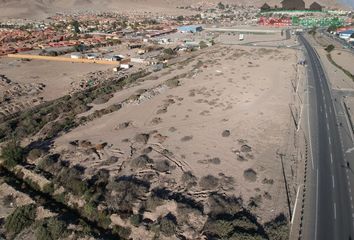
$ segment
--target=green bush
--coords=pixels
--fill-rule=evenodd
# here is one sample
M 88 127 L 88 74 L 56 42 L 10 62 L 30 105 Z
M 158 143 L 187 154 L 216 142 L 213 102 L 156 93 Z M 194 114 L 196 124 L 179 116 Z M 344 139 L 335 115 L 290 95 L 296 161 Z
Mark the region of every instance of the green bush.
M 10 239 L 14 237 L 24 229 L 30 226 L 34 223 L 36 216 L 36 206 L 33 204 L 28 204 L 30 205 L 26 205 L 16 208 L 14 212 L 7 217 L 5 221 L 5 226 L 6 232 Z
M 129 228 L 127 228 L 120 226 L 115 225 L 113 228 L 113 233 L 116 234 L 125 239 L 128 239 L 131 233 L 131 229 Z
M 24 161 L 24 152 L 23 148 L 19 145 L 19 143 L 16 139 L 12 139 L 9 143 L 2 148 L 2 154 L 1 156 L 4 160 L 4 165 L 9 168 L 12 168 L 18 164 Z
M 133 226 L 138 227 L 140 224 L 142 219 L 141 215 L 137 214 L 135 214 L 130 217 L 130 221 Z
M 175 235 L 177 226 L 176 220 L 175 216 L 174 216 L 170 213 L 169 213 L 160 220 L 160 230 L 165 236 L 170 237 L 174 235 Z
M 35 231 L 35 235 L 37 240 L 54 240 L 61 239 L 68 236 L 69 232 L 67 230 L 67 225 L 62 221 L 54 217 L 53 218 L 49 218 L 45 219 L 39 223 Z
M 329 53 L 334 50 L 335 46 L 334 48 L 334 45 L 331 44 L 329 45 L 324 49 Z

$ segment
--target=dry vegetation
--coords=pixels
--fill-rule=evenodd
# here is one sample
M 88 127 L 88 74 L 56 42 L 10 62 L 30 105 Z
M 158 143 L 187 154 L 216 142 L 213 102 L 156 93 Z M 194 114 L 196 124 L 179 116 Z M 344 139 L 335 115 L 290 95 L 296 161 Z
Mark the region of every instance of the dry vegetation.
M 1 171 L 5 183 L 30 196 L 37 204 L 28 203 L 7 215 L 3 229 L 7 238 L 24 235 L 33 236 L 37 239 L 64 239 L 69 236 L 134 239 L 191 239 L 287 239 L 288 229 L 288 220 L 284 213 L 284 196 L 275 193 L 283 193 L 281 180 L 275 178 L 280 172 L 275 158 L 275 148 L 286 136 L 281 135 L 282 129 L 268 131 L 273 126 L 287 125 L 287 94 L 283 91 L 289 86 L 278 78 L 286 75 L 291 68 L 288 53 L 281 50 L 228 47 L 217 46 L 159 72 L 151 73 L 143 71 L 67 96 L 40 105 L 28 111 L 21 111 L 10 117 L 4 117 L 0 127 L 0 142 L 8 142 L 14 134 L 18 140 L 31 143 L 23 148 L 15 141 L 3 147 L 2 156 L 5 163 L 9 156 L 16 156 L 16 162 L 8 164 Z M 284 66 L 284 73 L 276 73 L 259 70 L 255 73 L 248 69 L 281 62 Z M 42 205 L 54 216 L 38 218 L 38 209 Z M 9 204 L 14 201 L 10 196 L 3 200 Z M 269 96 L 272 91 L 280 96 Z M 127 98 L 116 101 L 121 95 Z M 256 194 L 255 188 L 263 189 Z M 279 203 L 277 208 L 272 201 Z M 235 67 L 236 60 L 240 66 Z

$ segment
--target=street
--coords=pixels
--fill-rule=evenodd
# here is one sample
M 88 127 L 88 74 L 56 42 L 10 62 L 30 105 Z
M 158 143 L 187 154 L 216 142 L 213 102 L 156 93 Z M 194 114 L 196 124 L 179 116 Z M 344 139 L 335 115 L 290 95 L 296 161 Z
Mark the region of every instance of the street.
M 304 219 L 304 232 L 303 239 L 335 240 L 352 239 L 353 235 L 352 206 L 352 202 L 349 173 L 351 173 L 350 167 L 345 160 L 344 156 L 342 139 L 339 131 L 340 126 L 337 120 L 336 111 L 333 104 L 330 86 L 317 54 L 304 36 L 299 35 L 299 39 L 303 44 L 306 50 L 307 61 L 309 66 L 308 83 L 308 114 L 308 125 L 310 148 L 310 161 L 308 175 L 308 181 L 305 212 Z

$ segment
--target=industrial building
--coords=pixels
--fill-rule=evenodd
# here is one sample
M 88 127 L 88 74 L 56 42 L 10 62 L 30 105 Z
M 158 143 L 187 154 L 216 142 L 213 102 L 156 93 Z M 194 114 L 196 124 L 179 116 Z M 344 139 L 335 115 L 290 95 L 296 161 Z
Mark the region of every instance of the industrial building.
M 184 33 L 194 33 L 199 32 L 203 30 L 202 26 L 198 25 L 187 25 L 185 26 L 181 26 L 177 28 L 178 31 Z

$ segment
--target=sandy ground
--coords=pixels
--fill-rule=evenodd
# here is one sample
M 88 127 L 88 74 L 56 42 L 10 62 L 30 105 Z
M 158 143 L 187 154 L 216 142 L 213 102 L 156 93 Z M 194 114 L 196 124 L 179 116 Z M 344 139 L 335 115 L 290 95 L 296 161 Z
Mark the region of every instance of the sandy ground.
M 345 101 L 347 108 L 348 106 L 348 111 L 350 115 L 351 116 L 347 116 L 351 118 L 351 121 L 354 125 L 354 98 L 352 97 L 347 97 L 343 100 Z
M 83 79 L 88 73 L 101 70 L 102 71 L 112 68 L 112 65 L 106 65 L 90 64 L 55 62 L 37 60 L 33 60 L 28 62 L 17 59 L 2 57 L 4 58 L 0 58 L 0 72 L 15 82 L 24 84 L 29 83 L 41 83 L 45 84 L 45 89 L 39 96 L 43 97 L 46 100 L 52 100 L 67 94 L 71 89 L 71 83 Z
M 157 80 L 146 81 L 137 86 L 118 92 L 106 105 L 118 102 L 140 89 L 150 89 L 137 100 L 126 103 L 121 110 L 97 119 L 62 136 L 56 140 L 54 151 L 60 152 L 73 164 L 80 164 L 86 167 L 89 174 L 100 168 L 107 168 L 114 175 L 127 173 L 131 171 L 136 174 L 143 173 L 132 170 L 129 166 L 132 158 L 139 156 L 140 151 L 150 146 L 155 150 L 148 156 L 156 161 L 167 159 L 176 167 L 169 175 L 159 178 L 158 184 L 166 184 L 173 188 L 181 187 L 180 178 L 183 171 L 191 171 L 199 179 L 209 174 L 219 178 L 219 190 L 242 197 L 246 201 L 258 194 L 265 196 L 259 210 L 261 219 L 268 220 L 280 212 L 286 212 L 284 184 L 281 174 L 281 165 L 276 153 L 287 140 L 290 120 L 289 109 L 290 95 L 290 85 L 289 76 L 295 75 L 293 65 L 297 62 L 295 51 L 290 49 L 273 49 L 233 46 L 215 46 L 207 50 L 187 64 L 173 66 L 173 71 L 159 72 Z M 75 140 L 88 140 L 94 144 L 108 142 L 108 147 L 101 151 L 99 160 L 95 155 L 87 155 L 72 149 L 69 142 Z M 171 89 L 161 84 L 164 80 L 183 73 L 189 74 L 180 79 L 182 85 Z M 147 132 L 151 136 L 145 144 L 138 144 L 133 140 L 135 135 Z M 167 158 L 158 152 L 162 149 L 169 151 L 173 157 Z M 106 160 L 113 156 L 118 157 L 118 162 L 110 164 Z M 98 110 L 105 106 L 94 106 Z M 273 68 L 281 64 L 281 69 Z M 121 123 L 127 123 L 123 128 Z
M 354 75 L 354 64 L 353 66 L 354 58 L 354 54 L 350 52 L 346 51 L 341 51 L 335 50 L 331 53 L 332 55 L 332 57 L 336 63 L 343 67 L 345 69 L 349 71 Z
M 313 38 L 308 38 L 312 43 L 315 47 L 321 59 L 321 61 L 326 71 L 328 77 L 332 86 L 332 88 L 337 89 L 354 89 L 354 82 L 344 73 L 330 62 L 329 61 L 326 56 L 327 52 L 325 51 L 323 46 L 326 46 L 331 43 L 323 37 L 321 38 L 317 38 L 318 42 L 314 42 Z M 332 56 L 339 65 L 339 63 L 344 64 L 343 67 L 346 66 L 348 71 L 354 71 L 351 63 L 353 62 L 354 58 L 353 54 L 349 54 L 345 51 L 339 50 L 335 50 L 332 52 Z M 339 51 L 342 54 L 338 55 Z

